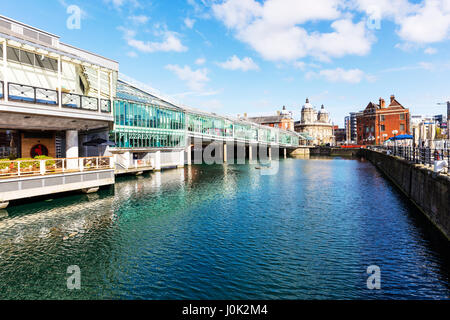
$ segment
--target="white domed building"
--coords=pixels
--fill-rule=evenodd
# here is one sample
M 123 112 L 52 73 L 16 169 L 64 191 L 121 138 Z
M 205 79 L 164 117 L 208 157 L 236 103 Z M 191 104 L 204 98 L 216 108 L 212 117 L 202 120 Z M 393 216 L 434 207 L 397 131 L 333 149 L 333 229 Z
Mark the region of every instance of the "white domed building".
M 334 145 L 334 134 L 333 125 L 331 121 L 329 112 L 325 108 L 323 105 L 318 112 L 309 101 L 309 99 L 306 99 L 306 102 L 302 109 L 301 114 L 301 120 L 295 123 L 295 131 L 300 133 L 304 133 L 313 138 L 313 140 L 309 142 L 314 145 L 318 145 L 327 144 Z

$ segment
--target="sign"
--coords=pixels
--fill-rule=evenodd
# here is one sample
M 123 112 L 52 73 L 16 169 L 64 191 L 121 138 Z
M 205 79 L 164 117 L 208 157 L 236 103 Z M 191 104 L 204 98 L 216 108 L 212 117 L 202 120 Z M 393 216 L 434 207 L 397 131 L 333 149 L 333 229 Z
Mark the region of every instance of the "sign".
M 48 148 L 41 144 L 38 144 L 34 146 L 31 149 L 30 153 L 32 158 L 34 158 L 38 156 L 48 156 Z

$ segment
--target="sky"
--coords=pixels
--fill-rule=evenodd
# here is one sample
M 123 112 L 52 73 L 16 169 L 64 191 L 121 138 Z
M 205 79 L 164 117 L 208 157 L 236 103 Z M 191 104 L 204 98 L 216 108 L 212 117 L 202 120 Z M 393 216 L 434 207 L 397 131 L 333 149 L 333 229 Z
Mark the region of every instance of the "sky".
M 22 0 L 19 5 L 13 1 L 1 0 L 0 14 L 55 34 L 61 37 L 61 41 L 101 55 L 120 62 L 120 72 L 150 86 L 188 106 L 224 115 L 235 116 L 246 113 L 250 116 L 274 114 L 284 106 L 299 120 L 301 108 L 307 97 L 317 109 L 323 104 L 330 113 L 334 123 L 343 126 L 345 116 L 350 112 L 363 110 L 370 101 L 377 102 L 381 97 L 388 101 L 391 94 L 414 114 L 432 115 L 446 113 L 446 107 L 436 105 L 449 99 L 450 0 L 184 0 Z

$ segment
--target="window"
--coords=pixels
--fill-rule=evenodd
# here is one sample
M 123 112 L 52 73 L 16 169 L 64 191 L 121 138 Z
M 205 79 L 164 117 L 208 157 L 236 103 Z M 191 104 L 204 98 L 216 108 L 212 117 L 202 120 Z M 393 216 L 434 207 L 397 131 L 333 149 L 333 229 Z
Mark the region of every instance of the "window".
M 34 54 L 29 52 L 20 50 L 20 61 L 21 63 L 33 66 L 34 64 Z
M 400 120 L 405 120 L 405 114 L 403 113 L 401 114 L 400 115 Z
M 381 122 L 385 121 L 385 115 L 381 115 L 380 117 L 380 121 L 383 121 Z
M 383 132 L 385 131 L 385 125 L 381 125 L 381 127 L 380 131 Z
M 15 48 L 9 47 L 7 47 L 7 59 L 10 61 L 16 62 L 20 62 L 20 50 Z
M 400 124 L 400 131 L 405 131 L 405 125 L 404 124 Z

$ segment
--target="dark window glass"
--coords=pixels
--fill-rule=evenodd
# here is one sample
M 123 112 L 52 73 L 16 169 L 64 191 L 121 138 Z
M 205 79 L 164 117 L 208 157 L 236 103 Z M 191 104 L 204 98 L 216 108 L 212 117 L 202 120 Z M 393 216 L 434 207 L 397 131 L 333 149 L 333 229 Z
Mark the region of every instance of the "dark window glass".
M 19 60 L 20 54 L 20 50 L 15 48 L 9 47 L 7 47 L 7 58 L 9 61 L 20 62 L 20 58 Z
M 20 50 L 20 61 L 21 63 L 30 65 L 34 65 L 34 54 L 26 51 Z

